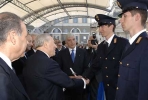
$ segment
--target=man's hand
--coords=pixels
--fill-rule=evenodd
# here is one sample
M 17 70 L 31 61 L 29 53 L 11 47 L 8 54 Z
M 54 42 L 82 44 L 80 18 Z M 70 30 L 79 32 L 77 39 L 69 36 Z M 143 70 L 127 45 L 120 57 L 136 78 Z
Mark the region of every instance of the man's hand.
M 70 78 L 81 79 L 83 77 L 80 75 L 76 76 L 69 76 Z
M 97 42 L 95 45 L 90 44 L 92 45 L 90 46 L 96 50 L 98 46 Z
M 88 85 L 90 82 L 90 80 L 89 79 L 85 79 L 86 84 Z

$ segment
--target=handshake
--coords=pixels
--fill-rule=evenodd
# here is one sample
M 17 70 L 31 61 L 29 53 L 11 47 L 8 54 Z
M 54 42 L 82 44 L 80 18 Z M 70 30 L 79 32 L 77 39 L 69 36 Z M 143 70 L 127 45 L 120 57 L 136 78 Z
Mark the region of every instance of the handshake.
M 87 85 L 90 83 L 90 80 L 82 77 L 83 76 L 77 75 L 79 76 L 68 76 L 71 78 L 80 79 L 84 80 Z
M 71 71 L 74 76 L 69 76 L 70 78 L 81 79 L 84 81 L 85 81 L 85 82 L 87 86 L 90 82 L 90 80 L 82 77 L 83 76 L 78 75 L 77 77 L 76 73 L 72 70 L 74 69 L 70 68 Z

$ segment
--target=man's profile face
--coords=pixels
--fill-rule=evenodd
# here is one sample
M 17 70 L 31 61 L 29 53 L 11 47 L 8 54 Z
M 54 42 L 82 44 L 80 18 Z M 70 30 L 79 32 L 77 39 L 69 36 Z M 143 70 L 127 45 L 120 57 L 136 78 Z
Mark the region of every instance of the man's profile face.
M 27 38 L 27 46 L 26 50 L 29 51 L 27 50 L 31 50 L 32 46 L 33 46 L 32 39 L 31 35 L 28 35 Z
M 57 47 L 52 37 L 49 37 L 49 40 L 47 44 L 48 44 L 48 54 L 50 57 L 55 55 L 55 50 Z
M 21 24 L 22 31 L 21 35 L 17 35 L 17 39 L 16 42 L 17 40 L 16 47 L 16 51 L 17 57 L 19 57 L 25 52 L 27 45 L 27 38 L 26 40 L 27 34 L 27 30 L 25 25 L 22 21 Z
M 99 25 L 99 32 L 102 36 L 103 37 L 108 37 L 106 36 L 110 33 L 111 29 L 110 27 L 112 26 L 105 25 L 101 25 L 100 27 Z
M 127 13 L 122 14 L 122 16 L 120 20 L 121 25 L 124 31 L 130 31 L 134 25 L 135 20 L 134 16 L 136 15 L 132 16 L 133 15 L 129 12 L 125 12 Z

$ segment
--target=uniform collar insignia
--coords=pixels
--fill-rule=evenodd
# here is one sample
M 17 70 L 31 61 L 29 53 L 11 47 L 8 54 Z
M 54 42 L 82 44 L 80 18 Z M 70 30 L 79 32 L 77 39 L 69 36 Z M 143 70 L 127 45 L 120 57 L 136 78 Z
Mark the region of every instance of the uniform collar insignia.
M 99 21 L 99 17 L 97 15 L 95 16 L 98 21 Z
M 117 43 L 117 38 L 114 38 L 114 43 Z
M 136 44 L 139 44 L 140 40 L 141 42 L 142 37 L 139 37 L 136 42 Z
M 119 1 L 116 2 L 117 4 L 120 8 L 122 7 Z

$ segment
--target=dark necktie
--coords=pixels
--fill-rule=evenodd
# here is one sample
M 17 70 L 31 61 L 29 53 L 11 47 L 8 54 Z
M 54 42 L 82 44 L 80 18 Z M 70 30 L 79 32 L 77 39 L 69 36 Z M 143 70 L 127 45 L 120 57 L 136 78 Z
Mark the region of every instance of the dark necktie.
M 71 55 L 72 60 L 74 63 L 74 50 L 72 50 Z
M 104 45 L 105 49 L 103 50 L 105 50 L 105 54 L 107 54 L 108 46 L 108 42 L 105 42 Z

